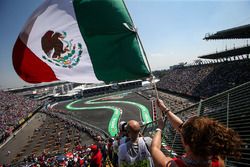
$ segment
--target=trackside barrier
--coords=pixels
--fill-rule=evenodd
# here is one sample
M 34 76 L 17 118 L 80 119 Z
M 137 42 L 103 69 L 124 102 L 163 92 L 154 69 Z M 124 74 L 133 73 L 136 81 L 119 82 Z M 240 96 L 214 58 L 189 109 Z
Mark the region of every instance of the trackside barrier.
M 93 131 L 98 132 L 99 136 L 100 134 L 102 138 L 106 140 L 109 136 L 109 134 L 105 131 L 97 127 L 82 121 L 72 116 L 69 116 L 71 120 L 73 120 L 80 123 L 81 124 L 86 126 L 87 127 L 91 128 Z
M 52 112 L 55 114 L 60 117 L 65 119 L 66 120 L 70 120 L 80 123 L 80 124 L 85 126 L 91 129 L 97 133 L 100 134 L 103 139 L 105 139 L 109 137 L 110 137 L 108 133 L 102 129 L 90 124 L 86 122 L 84 122 L 69 114 L 64 113 L 60 113 Z M 57 103 L 52 103 L 45 106 L 44 109 L 45 111 L 49 113 L 50 112 L 52 111 L 49 111 L 49 108 L 53 108 L 53 106 L 58 104 L 60 102 L 55 102 Z M 61 102 L 72 101 L 70 100 L 66 100 L 65 101 L 61 101 Z
M 67 120 L 72 121 L 79 124 L 79 125 L 83 125 L 86 127 L 84 128 L 89 128 L 94 132 L 99 135 L 105 140 L 109 137 L 109 134 L 103 130 L 95 126 L 82 121 L 69 114 L 57 112 L 49 111 L 46 106 L 41 112 L 42 112 L 46 114 L 52 114 L 53 116 L 57 116 L 58 118 L 62 118 L 63 120 Z
M 227 167 L 241 167 L 250 165 L 250 82 L 241 85 L 234 88 L 201 101 L 185 109 L 176 112 L 177 115 L 184 121 L 194 115 L 201 116 L 207 116 L 216 120 L 217 120 L 226 126 L 233 129 L 239 133 L 243 142 L 242 149 L 242 156 L 240 160 L 236 160 L 232 158 L 228 157 L 225 161 Z M 163 141 L 162 145 L 167 145 L 167 148 L 172 148 L 175 153 L 182 155 L 184 151 L 180 140 L 180 136 L 172 127 L 167 120 L 163 136 Z M 153 130 L 154 132 L 156 125 L 156 121 L 148 124 L 144 125 L 143 130 L 143 135 L 153 135 Z M 164 153 L 173 155 L 173 152 L 168 153 Z

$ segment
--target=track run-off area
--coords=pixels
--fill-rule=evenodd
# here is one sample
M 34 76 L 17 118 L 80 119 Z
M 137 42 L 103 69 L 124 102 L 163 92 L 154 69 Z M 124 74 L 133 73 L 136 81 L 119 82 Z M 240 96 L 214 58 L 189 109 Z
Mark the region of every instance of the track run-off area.
M 113 111 L 112 117 L 110 119 L 108 125 L 108 131 L 111 136 L 115 136 L 118 132 L 118 124 L 123 111 L 121 108 L 115 106 L 114 104 L 120 104 L 131 105 L 139 109 L 141 117 L 143 123 L 147 123 L 152 122 L 152 119 L 149 111 L 148 108 L 143 105 L 136 102 L 125 100 L 115 100 L 118 99 L 122 99 L 122 97 L 126 94 L 117 94 L 119 95 L 109 96 L 103 97 L 90 100 L 84 102 L 84 100 L 82 99 L 76 100 L 66 105 L 66 108 L 70 110 L 90 110 L 103 109 L 107 109 Z M 74 105 L 81 103 L 89 105 L 94 105 L 98 104 L 99 106 L 96 106 L 77 107 Z M 102 106 L 99 105 L 104 105 Z

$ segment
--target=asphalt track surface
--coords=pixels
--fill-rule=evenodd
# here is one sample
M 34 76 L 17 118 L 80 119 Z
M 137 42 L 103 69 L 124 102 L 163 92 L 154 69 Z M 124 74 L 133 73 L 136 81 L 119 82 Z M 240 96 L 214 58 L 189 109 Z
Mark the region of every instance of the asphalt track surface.
M 100 128 L 107 132 L 113 137 L 117 133 L 118 127 L 119 122 L 122 121 L 137 120 L 138 122 L 142 122 L 146 123 L 152 121 L 152 117 L 151 104 L 149 100 L 135 93 L 129 92 L 124 93 L 120 93 L 112 95 L 101 96 L 85 99 L 75 100 L 59 103 L 53 107 L 57 109 L 64 110 L 70 112 L 77 118 L 85 122 Z

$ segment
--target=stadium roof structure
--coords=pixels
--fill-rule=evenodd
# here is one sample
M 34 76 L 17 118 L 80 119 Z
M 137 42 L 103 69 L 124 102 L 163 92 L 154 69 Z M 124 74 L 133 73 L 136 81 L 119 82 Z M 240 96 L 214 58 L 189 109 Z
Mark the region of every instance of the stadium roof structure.
M 231 57 L 236 56 L 247 54 L 249 54 L 250 52 L 250 46 L 243 46 L 245 47 L 235 48 L 231 50 L 228 50 L 220 52 L 213 53 L 211 54 L 200 56 L 197 58 L 210 59 L 216 59 L 227 58 Z
M 49 87 L 51 86 L 55 86 L 63 84 L 66 84 L 70 82 L 62 81 L 54 81 L 56 82 L 46 83 L 40 83 L 26 86 L 26 85 L 22 87 L 16 88 L 7 88 L 5 91 L 18 93 L 19 92 L 30 90 L 41 88 Z
M 209 34 L 209 33 L 205 35 L 204 40 L 210 40 L 215 39 L 213 40 L 222 39 L 243 39 L 250 38 L 250 24 L 245 25 L 241 26 L 228 29 L 216 32 L 215 34 Z

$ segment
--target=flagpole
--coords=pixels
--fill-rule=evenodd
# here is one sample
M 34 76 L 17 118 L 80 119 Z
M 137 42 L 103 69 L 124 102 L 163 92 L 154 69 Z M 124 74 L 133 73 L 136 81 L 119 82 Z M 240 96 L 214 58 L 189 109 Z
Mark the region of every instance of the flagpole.
M 138 34 L 137 30 L 134 25 L 132 18 L 128 10 L 124 1 L 125 0 L 122 0 L 123 3 L 126 9 L 131 20 L 133 25 L 132 24 L 133 28 L 134 31 L 132 32 L 135 32 L 136 36 L 139 41 L 139 43 L 142 49 L 144 56 L 146 60 L 146 62 L 150 72 L 150 77 L 152 77 L 151 81 L 150 79 L 151 85 L 152 83 L 155 90 L 157 99 L 159 99 L 159 95 L 157 89 L 156 84 L 155 84 L 151 68 L 146 54 L 145 50 L 143 46 L 140 38 Z
M 144 56 L 146 60 L 147 64 L 149 68 L 150 74 L 152 76 L 149 76 L 153 78 L 149 81 L 152 83 L 155 90 L 157 99 L 159 99 L 159 97 L 156 85 L 154 79 L 154 75 L 153 77 L 152 71 L 150 67 L 150 65 L 146 55 L 146 53 L 142 44 L 139 36 L 136 30 L 136 36 L 138 39 L 143 51 Z

